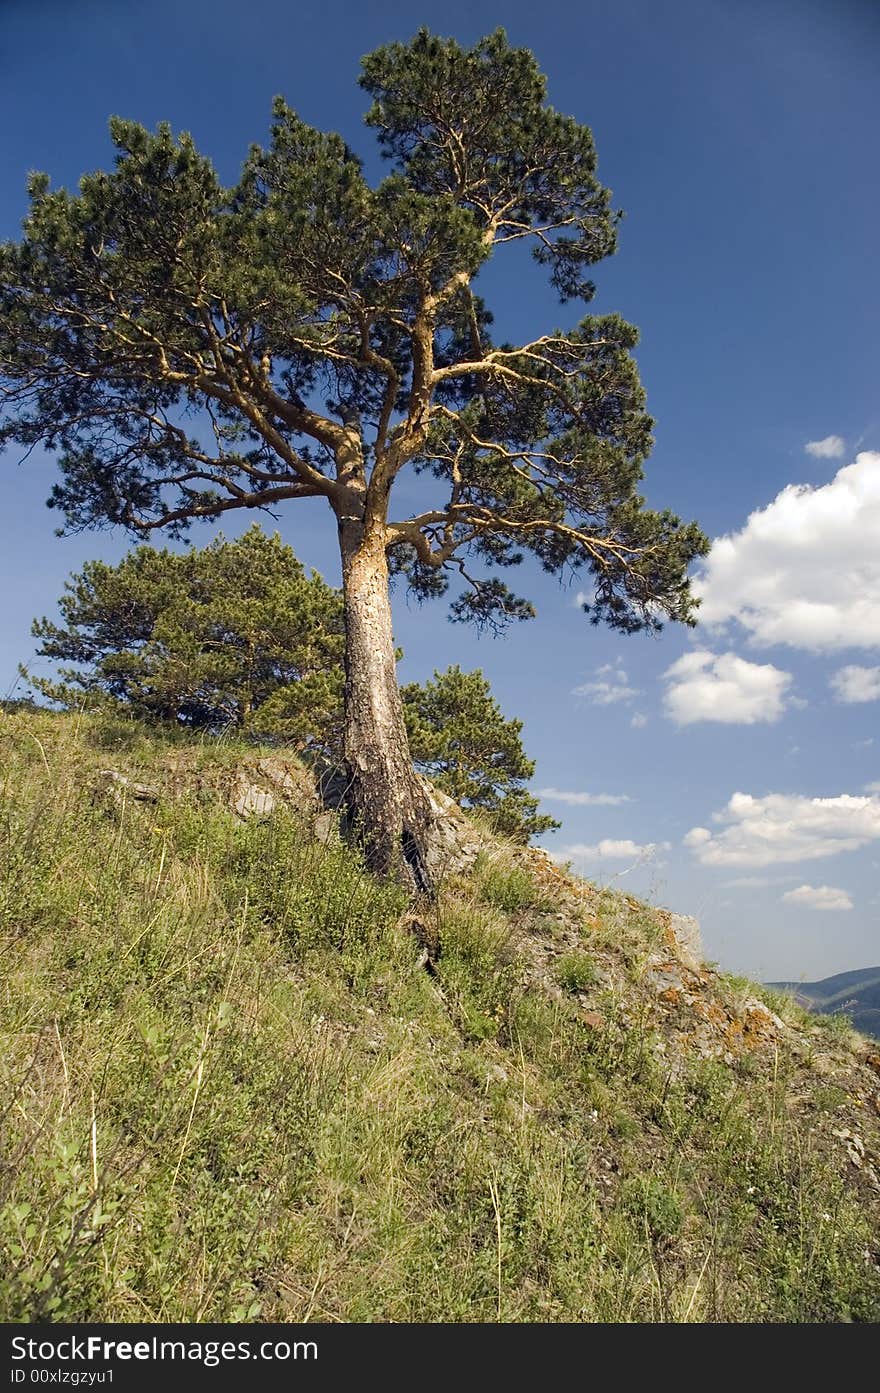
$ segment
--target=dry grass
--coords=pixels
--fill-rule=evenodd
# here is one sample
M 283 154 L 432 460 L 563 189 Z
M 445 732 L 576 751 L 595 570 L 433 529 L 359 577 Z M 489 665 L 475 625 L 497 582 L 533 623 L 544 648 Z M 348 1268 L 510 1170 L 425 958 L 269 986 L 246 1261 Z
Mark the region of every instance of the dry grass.
M 92 796 L 101 765 L 147 774 L 169 750 L 135 726 L 24 713 L 0 717 L 3 804 L 0 837 L 2 1120 L 0 1127 L 0 1318 L 34 1320 L 554 1321 L 869 1320 L 880 1314 L 873 1218 L 839 1164 L 821 1147 L 793 1103 L 794 1060 L 780 1054 L 772 1078 L 696 1058 L 673 1079 L 636 1015 L 607 1033 L 585 1029 L 578 992 L 593 991 L 610 1021 L 622 1015 L 619 982 L 642 971 L 658 932 L 652 914 L 620 896 L 601 896 L 590 935 L 544 992 L 517 948 L 525 926 L 544 934 L 548 897 L 514 858 L 490 858 L 443 895 L 437 924 L 442 950 L 433 978 L 421 968 L 418 944 L 400 931 L 401 893 L 370 879 L 352 850 L 313 842 L 286 816 L 243 826 L 216 805 L 182 798 L 109 810 Z M 207 745 L 175 752 L 196 767 L 233 759 L 234 751 Z M 603 953 L 614 947 L 618 977 L 610 983 Z

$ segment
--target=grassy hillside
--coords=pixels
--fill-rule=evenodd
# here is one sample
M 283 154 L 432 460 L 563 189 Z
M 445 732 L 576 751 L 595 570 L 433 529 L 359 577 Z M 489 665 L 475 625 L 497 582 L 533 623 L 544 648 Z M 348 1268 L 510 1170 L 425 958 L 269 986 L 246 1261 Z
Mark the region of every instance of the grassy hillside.
M 291 811 L 243 821 L 230 812 L 223 791 L 254 752 L 155 740 L 132 725 L 26 713 L 0 715 L 2 935 L 0 1145 L 0 1318 L 7 1320 L 623 1321 L 868 1320 L 880 1317 L 878 1262 L 880 1059 L 839 1021 L 810 1018 L 791 1000 L 687 963 L 664 912 L 569 878 L 539 853 L 498 848 L 443 888 L 438 907 L 414 921 L 397 888 L 370 880 L 353 852 Z M 106 768 L 155 787 L 157 802 L 107 790 Z
M 803 1005 L 821 1014 L 843 1013 L 857 1029 L 880 1040 L 880 966 L 837 974 L 816 982 L 784 982 L 769 984 L 775 989 L 791 993 Z

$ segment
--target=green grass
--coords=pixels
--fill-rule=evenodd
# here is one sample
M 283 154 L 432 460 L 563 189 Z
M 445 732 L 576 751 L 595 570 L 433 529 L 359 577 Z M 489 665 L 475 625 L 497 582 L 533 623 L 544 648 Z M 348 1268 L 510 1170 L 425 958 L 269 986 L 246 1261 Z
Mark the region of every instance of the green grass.
M 441 951 L 432 977 L 420 965 L 419 945 L 401 928 L 402 892 L 369 877 L 353 849 L 315 843 L 288 817 L 241 825 L 215 803 L 181 797 L 111 811 L 92 795 L 101 766 L 159 780 L 168 753 L 209 769 L 241 757 L 233 746 L 187 745 L 114 722 L 20 714 L 0 716 L 0 1055 L 0 1320 L 200 1321 L 791 1321 L 876 1319 L 880 1314 L 871 1215 L 792 1105 L 794 1062 L 781 1057 L 773 1081 L 698 1058 L 673 1076 L 640 1019 L 613 990 L 596 987 L 595 954 L 619 940 L 619 962 L 636 971 L 658 938 L 649 910 L 607 893 L 601 899 L 591 942 L 561 957 L 557 990 L 543 992 L 526 973 L 515 935 L 530 914 L 539 925 L 547 897 L 515 862 L 483 860 L 471 881 L 445 891 L 436 912 Z M 575 994 L 589 986 L 608 1028 L 588 1029 Z
M 525 869 L 511 861 L 502 850 L 492 855 L 481 853 L 472 872 L 472 883 L 483 903 L 509 914 L 530 909 L 540 911 L 544 906 L 544 899 Z
M 579 950 L 563 954 L 558 965 L 558 975 L 561 985 L 568 991 L 576 993 L 586 991 L 597 982 L 598 976 L 595 962 L 589 954 Z

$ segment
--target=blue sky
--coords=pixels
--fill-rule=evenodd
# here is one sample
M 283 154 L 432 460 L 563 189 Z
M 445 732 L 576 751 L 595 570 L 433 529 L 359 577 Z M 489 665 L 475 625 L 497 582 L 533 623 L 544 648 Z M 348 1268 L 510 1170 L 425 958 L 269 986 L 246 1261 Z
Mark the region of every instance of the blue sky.
M 547 806 L 565 825 L 547 844 L 586 874 L 701 917 L 709 957 L 762 978 L 815 976 L 880 962 L 880 434 L 877 246 L 880 200 L 876 169 L 880 9 L 868 0 L 589 0 L 553 7 L 521 3 L 381 3 L 201 0 L 0 0 L 0 237 L 16 237 L 25 208 L 25 173 L 37 167 L 64 185 L 111 159 L 106 120 L 111 113 L 188 129 L 231 182 L 251 141 L 265 138 L 272 95 L 279 92 L 313 125 L 339 130 L 362 155 L 373 153 L 356 78 L 361 54 L 422 24 L 467 43 L 503 23 L 512 41 L 532 48 L 548 76 L 552 103 L 593 127 L 603 178 L 626 213 L 617 256 L 596 268 L 596 312 L 618 311 L 641 328 L 638 362 L 658 429 L 644 487 L 650 502 L 698 519 L 716 543 L 700 581 L 705 621 L 696 631 L 622 638 L 587 625 L 573 592 L 528 572 L 516 587 L 536 600 L 539 617 L 496 641 L 447 624 L 442 604 L 421 609 L 394 598 L 407 681 L 454 662 L 484 669 L 507 713 L 521 716 Z M 32 650 L 30 619 L 52 610 L 66 576 L 90 557 L 118 558 L 131 541 L 106 532 L 57 540 L 45 505 L 55 466 L 38 455 L 21 467 L 7 455 L 1 531 L 0 683 L 6 691 Z M 484 284 L 502 336 L 527 339 L 566 319 L 539 274 L 498 264 Z M 312 504 L 294 506 L 278 524 L 303 560 L 338 579 L 331 514 Z

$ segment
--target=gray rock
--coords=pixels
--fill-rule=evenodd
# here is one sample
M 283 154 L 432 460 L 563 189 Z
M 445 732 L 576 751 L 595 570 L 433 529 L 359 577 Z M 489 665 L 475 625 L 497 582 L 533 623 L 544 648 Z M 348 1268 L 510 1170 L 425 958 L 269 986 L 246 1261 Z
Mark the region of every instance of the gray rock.
M 422 776 L 421 781 L 431 806 L 432 822 L 425 857 L 430 874 L 435 881 L 441 881 L 444 875 L 460 874 L 471 868 L 488 841 L 477 827 L 466 818 L 455 801 L 435 787 Z
M 703 963 L 704 957 L 700 924 L 696 917 L 670 913 L 669 918 L 669 927 L 677 945 L 679 958 L 693 970 L 699 970 Z
M 126 799 L 151 803 L 158 803 L 161 791 L 154 786 L 136 783 L 115 769 L 105 769 L 98 772 L 101 784 L 98 794 L 107 801 L 119 805 Z
M 295 806 L 304 812 L 316 812 L 318 807 L 318 798 L 313 780 L 305 768 L 287 763 L 272 757 L 262 757 L 256 763 L 261 777 L 271 784 L 288 805 Z
M 242 765 L 237 770 L 228 796 L 231 810 L 243 820 L 253 817 L 267 817 L 281 808 L 312 818 L 318 814 L 320 805 L 312 778 L 304 768 L 271 756 L 258 758 L 254 765 Z
M 315 837 L 320 841 L 326 844 L 339 841 L 339 819 L 337 813 L 328 810 L 317 815 L 314 819 L 312 826 Z
M 244 821 L 253 816 L 264 817 L 274 812 L 279 804 L 274 793 L 261 788 L 244 774 L 240 774 L 234 783 L 230 798 L 230 804 L 233 811 Z

